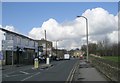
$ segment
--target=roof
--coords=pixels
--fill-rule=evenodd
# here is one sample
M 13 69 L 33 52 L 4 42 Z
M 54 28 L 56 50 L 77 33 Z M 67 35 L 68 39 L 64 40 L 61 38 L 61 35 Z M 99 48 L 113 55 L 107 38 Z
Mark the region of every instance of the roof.
M 8 33 L 14 34 L 28 39 L 32 40 L 36 41 L 35 40 L 24 35 L 11 31 L 1 28 L 0 29 L 0 30 L 5 32 Z

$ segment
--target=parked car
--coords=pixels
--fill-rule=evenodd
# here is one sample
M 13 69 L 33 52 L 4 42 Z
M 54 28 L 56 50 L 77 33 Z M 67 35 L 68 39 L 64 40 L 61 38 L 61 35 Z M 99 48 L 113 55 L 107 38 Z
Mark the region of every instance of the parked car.
M 84 56 L 82 55 L 80 55 L 80 59 L 84 59 Z
M 61 59 L 58 57 L 57 56 L 56 61 L 59 61 Z
M 42 56 L 38 58 L 39 62 L 45 62 L 45 57 L 42 57 Z

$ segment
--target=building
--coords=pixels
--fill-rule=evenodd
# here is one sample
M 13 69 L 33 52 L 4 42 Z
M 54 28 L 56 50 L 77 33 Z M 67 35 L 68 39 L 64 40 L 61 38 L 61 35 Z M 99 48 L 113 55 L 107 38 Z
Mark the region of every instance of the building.
M 63 59 L 64 58 L 64 54 L 66 54 L 68 52 L 64 49 L 53 49 L 53 53 L 55 57 L 56 55 L 58 58 L 62 58 Z
M 48 57 L 48 55 L 52 55 L 52 49 L 53 45 L 51 41 L 47 41 L 44 39 L 40 39 L 42 40 L 36 40 L 38 43 L 38 49 L 39 47 L 38 52 L 38 56 L 41 56 L 39 57 L 44 56 L 46 59 L 46 52 Z M 46 46 L 47 44 L 47 47 Z M 47 49 L 47 52 L 46 50 Z
M 81 50 L 75 50 L 73 56 L 75 57 L 79 57 L 84 54 L 83 53 Z
M 77 57 L 75 58 L 79 57 L 84 54 L 84 52 L 80 50 L 70 50 L 69 53 L 72 57 Z
M 0 28 L 1 31 L 5 32 L 4 34 L 5 38 L 6 39 L 2 40 L 2 46 L 3 60 L 3 64 L 9 65 L 13 64 L 11 65 L 20 64 L 32 64 L 33 62 L 34 57 L 37 56 L 38 50 L 38 43 L 34 40 L 28 37 L 21 34 L 19 34 L 15 32 L 10 31 L 2 28 Z

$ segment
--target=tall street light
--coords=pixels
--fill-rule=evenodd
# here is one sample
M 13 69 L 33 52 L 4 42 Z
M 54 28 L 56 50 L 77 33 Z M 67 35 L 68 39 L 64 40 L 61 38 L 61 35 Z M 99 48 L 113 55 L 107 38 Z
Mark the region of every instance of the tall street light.
M 88 19 L 84 16 L 77 16 L 78 18 L 81 17 L 85 19 L 86 21 L 86 38 L 87 40 L 86 39 L 87 45 L 87 63 L 88 61 L 89 50 L 88 47 Z
M 57 43 L 58 41 L 56 39 L 56 57 L 57 55 Z
M 46 33 L 46 29 L 45 31 L 45 35 L 46 47 L 46 64 L 49 64 L 51 62 L 49 60 L 49 56 L 47 54 L 47 42 Z

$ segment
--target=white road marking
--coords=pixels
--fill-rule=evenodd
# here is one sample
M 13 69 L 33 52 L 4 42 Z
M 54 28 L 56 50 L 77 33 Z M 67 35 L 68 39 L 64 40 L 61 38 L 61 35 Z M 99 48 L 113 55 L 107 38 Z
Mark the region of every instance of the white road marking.
M 38 72 L 38 73 L 32 75 L 20 81 L 24 81 L 33 77 L 41 73 L 42 72 Z
M 30 74 L 28 72 L 20 71 L 18 71 L 24 74 Z
M 16 72 L 17 71 L 14 71 L 4 74 L 3 75 L 11 74 Z
M 78 62 L 76 62 L 73 67 L 65 83 L 69 83 L 67 82 L 71 83 L 72 79 L 73 79 L 73 75 L 77 67 Z
M 3 75 L 1 76 L 9 77 L 6 73 L 5 75 Z
M 73 71 L 74 67 L 73 68 L 70 73 L 66 81 L 66 83 L 68 82 Z
M 6 75 L 5 77 L 2 78 L 10 77 L 19 76 L 22 74 L 18 74 L 16 75 L 9 75 L 11 76 Z
M 51 69 L 55 66 L 50 66 L 52 67 L 45 69 L 47 70 Z
M 18 71 L 18 69 L 13 71 L 13 70 L 10 72 L 5 73 L 5 74 L 10 74 L 21 71 L 22 70 L 23 71 L 28 70 L 33 68 L 30 67 L 23 69 L 25 67 L 21 67 Z M 6 71 L 8 70 L 4 70 L 4 72 Z M 3 73 L 3 74 L 4 74 L 4 73 Z

